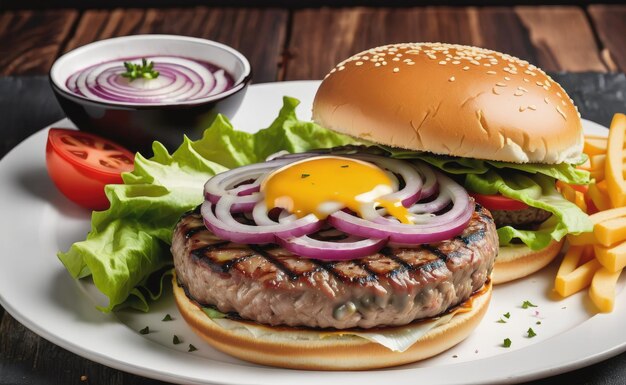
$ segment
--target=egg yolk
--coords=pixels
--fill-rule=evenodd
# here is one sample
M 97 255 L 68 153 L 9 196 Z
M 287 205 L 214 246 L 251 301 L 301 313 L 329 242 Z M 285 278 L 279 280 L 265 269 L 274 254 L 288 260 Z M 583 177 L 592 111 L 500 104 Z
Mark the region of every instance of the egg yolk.
M 326 156 L 307 159 L 290 164 L 272 172 L 262 183 L 261 187 L 268 210 L 275 208 L 282 208 L 299 217 L 313 213 L 320 219 L 324 219 L 334 212 L 344 208 L 348 208 L 362 217 L 363 211 L 368 208 L 382 207 L 403 223 L 411 223 L 408 210 L 398 201 L 387 200 L 380 197 L 394 192 L 394 182 L 382 169 L 373 164 L 348 158 L 331 156 Z

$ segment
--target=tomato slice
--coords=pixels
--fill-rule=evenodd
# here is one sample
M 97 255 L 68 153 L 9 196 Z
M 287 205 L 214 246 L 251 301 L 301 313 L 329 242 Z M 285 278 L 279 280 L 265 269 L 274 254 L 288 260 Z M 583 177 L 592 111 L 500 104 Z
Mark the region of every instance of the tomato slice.
M 509 210 L 513 211 L 522 210 L 530 207 L 523 202 L 506 197 L 499 194 L 493 195 L 488 195 L 471 192 L 469 194 L 480 204 L 486 208 L 490 210 Z
M 46 151 L 46 162 L 49 175 L 57 187 L 67 198 L 84 207 L 95 210 L 103 210 L 108 208 L 109 204 L 104 192 L 104 185 L 122 183 L 121 172 L 132 171 L 134 167 L 134 154 L 123 147 L 109 140 L 86 132 L 68 129 L 52 128 L 49 130 Z

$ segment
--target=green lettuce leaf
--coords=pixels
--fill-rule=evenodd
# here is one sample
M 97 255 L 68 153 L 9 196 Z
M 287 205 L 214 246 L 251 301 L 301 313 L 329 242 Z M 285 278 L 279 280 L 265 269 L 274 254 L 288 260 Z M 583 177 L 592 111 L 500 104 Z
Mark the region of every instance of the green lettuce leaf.
M 533 207 L 539 208 L 551 212 L 555 218 L 539 230 L 520 230 L 509 226 L 505 226 L 498 229 L 498 233 L 501 245 L 509 244 L 513 238 L 517 238 L 533 250 L 541 249 L 547 246 L 552 239 L 559 240 L 569 233 L 577 234 L 591 231 L 593 226 L 587 215 L 582 212 L 576 205 L 568 201 L 556 190 L 553 178 L 542 173 L 508 173 L 504 170 L 497 170 L 493 169 L 483 174 L 468 174 L 465 179 L 465 187 L 469 190 L 483 194 L 494 194 L 498 193 L 513 199 L 521 201 Z
M 58 257 L 73 277 L 80 278 L 91 276 L 96 287 L 109 298 L 109 304 L 98 308 L 106 312 L 126 306 L 144 311 L 148 311 L 148 298 L 155 299 L 160 293 L 164 268 L 172 264 L 170 246 L 173 228 L 182 214 L 203 202 L 203 185 L 212 176 L 227 169 L 264 160 L 268 156 L 279 151 L 301 152 L 319 148 L 347 145 L 355 143 L 354 139 L 325 129 L 313 123 L 297 120 L 295 110 L 300 101 L 285 96 L 278 118 L 269 127 L 254 134 L 236 131 L 225 117 L 219 115 L 198 141 L 192 141 L 185 137 L 181 146 L 171 156 L 164 146 L 157 142 L 153 144 L 154 157 L 147 159 L 140 154 L 136 154 L 134 171 L 123 175 L 124 184 L 107 186 L 105 192 L 111 204 L 109 210 L 92 213 L 91 230 L 84 241 L 74 243 L 68 252 L 59 252 Z
M 420 159 L 448 173 L 460 175 L 465 174 L 483 174 L 494 168 L 515 170 L 533 174 L 543 174 L 570 184 L 589 184 L 589 172 L 575 168 L 576 165 L 583 162 L 587 158 L 582 158 L 581 161 L 574 164 L 564 163 L 554 165 L 531 163 L 524 164 L 508 162 L 483 160 L 442 155 L 437 155 L 424 152 L 398 149 L 386 146 L 379 146 L 389 153 L 392 157 L 400 159 Z

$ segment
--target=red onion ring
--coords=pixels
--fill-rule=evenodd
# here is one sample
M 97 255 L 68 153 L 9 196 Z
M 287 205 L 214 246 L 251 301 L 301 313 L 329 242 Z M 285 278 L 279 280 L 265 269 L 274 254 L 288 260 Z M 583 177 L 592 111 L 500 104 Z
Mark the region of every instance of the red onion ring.
M 199 99 L 224 92 L 230 87 L 232 82 L 222 68 L 214 71 L 199 62 L 191 59 L 170 56 L 145 57 L 154 63 L 154 69 L 160 73 L 156 79 L 145 79 L 141 78 L 130 81 L 120 75 L 124 72 L 124 61 L 139 62 L 139 59 L 118 59 L 93 66 L 76 73 L 69 77 L 67 81 L 67 86 L 72 92 L 94 100 L 108 102 L 122 102 L 142 104 L 150 104 L 180 102 Z
M 205 201 L 201 209 L 205 225 L 219 237 L 233 242 L 258 244 L 265 243 L 277 243 L 290 252 L 304 257 L 329 260 L 338 260 L 360 258 L 375 253 L 387 243 L 409 247 L 418 244 L 437 242 L 452 238 L 463 230 L 471 218 L 474 206 L 466 191 L 453 180 L 421 163 L 413 164 L 403 161 L 367 154 L 353 154 L 346 157 L 373 163 L 391 173 L 398 184 L 401 177 L 404 188 L 380 198 L 406 204 L 409 210 L 420 223 L 404 224 L 393 218 L 388 217 L 385 209 L 367 208 L 362 218 L 341 210 L 341 204 L 328 202 L 334 212 L 323 222 L 312 213 L 300 218 L 282 209 L 277 219 L 271 219 L 262 195 L 258 190 L 262 180 L 271 172 L 286 165 L 319 154 L 296 154 L 288 157 L 279 157 L 267 162 L 243 167 L 218 174 L 205 184 Z M 348 235 L 347 239 L 337 242 L 312 238 L 311 235 L 328 225 Z M 242 212 L 254 225 L 239 222 L 232 214 Z M 419 203 L 420 197 L 429 196 L 438 192 L 438 196 L 430 202 Z M 451 208 L 443 214 L 435 215 L 451 204 Z

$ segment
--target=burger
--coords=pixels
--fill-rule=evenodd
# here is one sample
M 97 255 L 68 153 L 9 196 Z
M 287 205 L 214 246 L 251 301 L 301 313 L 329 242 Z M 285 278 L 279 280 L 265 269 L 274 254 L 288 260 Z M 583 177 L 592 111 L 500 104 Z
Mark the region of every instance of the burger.
M 398 44 L 371 49 L 349 58 L 332 69 L 319 88 L 313 106 L 313 119 L 321 126 L 353 137 L 360 145 L 294 154 L 277 154 L 265 162 L 233 169 L 209 179 L 204 188 L 205 201 L 200 207 L 183 215 L 175 229 L 171 248 L 175 264 L 174 293 L 179 310 L 192 329 L 215 348 L 242 359 L 268 365 L 301 369 L 356 370 L 393 366 L 432 357 L 464 340 L 484 317 L 491 295 L 492 273 L 500 245 L 514 249 L 512 261 L 547 252 L 553 258 L 565 233 L 578 231 L 570 217 L 575 208 L 554 191 L 555 177 L 570 182 L 585 179 L 573 166 L 580 160 L 582 132 L 577 112 L 561 88 L 538 69 L 510 56 L 478 48 L 441 44 Z M 494 211 L 506 220 L 498 225 L 487 208 L 490 196 L 505 197 L 528 206 L 520 210 L 509 207 Z

